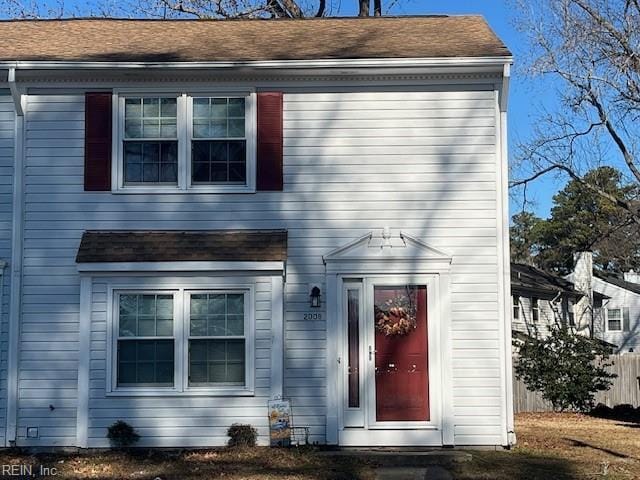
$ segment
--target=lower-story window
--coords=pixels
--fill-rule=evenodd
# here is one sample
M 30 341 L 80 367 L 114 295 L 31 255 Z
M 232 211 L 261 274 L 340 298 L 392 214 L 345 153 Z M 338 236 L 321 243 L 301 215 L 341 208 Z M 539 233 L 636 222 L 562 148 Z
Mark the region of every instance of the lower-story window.
M 245 340 L 244 335 L 245 313 L 245 294 L 241 292 L 213 292 L 209 293 L 190 293 L 189 310 L 189 386 L 228 385 L 243 385 L 245 377 Z
M 129 392 L 144 391 L 198 392 L 203 390 L 212 391 L 247 390 L 252 388 L 252 372 L 247 371 L 253 366 L 251 288 L 243 289 L 191 290 L 179 288 L 173 291 L 114 291 L 114 329 L 115 333 L 112 390 Z
M 153 386 L 172 387 L 174 382 L 174 299 L 172 294 L 152 294 L 124 293 L 119 295 L 117 357 L 117 386 Z

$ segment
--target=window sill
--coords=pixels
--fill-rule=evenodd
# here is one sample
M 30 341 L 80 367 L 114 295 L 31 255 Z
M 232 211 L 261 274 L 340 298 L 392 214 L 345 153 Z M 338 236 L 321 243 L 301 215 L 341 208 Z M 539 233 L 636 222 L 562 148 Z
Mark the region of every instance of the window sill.
M 140 389 L 129 388 L 127 389 L 120 389 L 114 390 L 105 394 L 106 397 L 248 397 L 255 396 L 255 391 L 240 388 L 236 389 L 210 389 L 206 388 L 200 389 L 192 389 L 181 391 L 176 390 Z
M 124 187 L 112 189 L 112 194 L 195 194 L 251 194 L 256 193 L 256 188 L 248 186 L 194 186 L 186 189 L 175 187 Z

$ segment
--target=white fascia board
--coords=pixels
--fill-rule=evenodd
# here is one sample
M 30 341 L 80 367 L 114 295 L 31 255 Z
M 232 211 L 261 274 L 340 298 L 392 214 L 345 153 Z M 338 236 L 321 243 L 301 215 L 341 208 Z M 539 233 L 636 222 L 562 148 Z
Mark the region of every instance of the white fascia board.
M 319 68 L 323 69 L 360 68 L 366 69 L 375 68 L 458 67 L 481 68 L 503 71 L 503 66 L 513 62 L 513 58 L 509 56 L 497 57 L 442 57 L 418 58 L 343 59 L 285 60 L 206 62 L 101 62 L 79 61 L 22 61 L 0 62 L 0 68 L 5 69 L 13 68 L 17 70 L 42 69 L 52 70 L 103 69 L 243 69 L 265 70 L 308 69 Z
M 284 262 L 279 261 L 265 262 L 222 262 L 187 261 L 183 262 L 116 262 L 94 263 L 77 263 L 77 270 L 80 272 L 91 272 L 95 273 L 110 272 L 177 272 L 216 271 L 284 271 Z

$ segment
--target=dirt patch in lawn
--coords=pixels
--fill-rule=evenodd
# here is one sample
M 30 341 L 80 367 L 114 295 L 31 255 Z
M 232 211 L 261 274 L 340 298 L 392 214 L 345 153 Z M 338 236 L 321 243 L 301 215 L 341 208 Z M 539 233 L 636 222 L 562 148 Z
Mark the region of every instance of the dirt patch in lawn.
M 220 449 L 173 452 L 153 450 L 134 450 L 130 452 L 111 452 L 70 455 L 52 454 L 29 455 L 9 452 L 0 454 L 0 465 L 32 465 L 32 474 L 38 478 L 41 466 L 45 469 L 55 468 L 55 477 L 63 479 L 118 479 L 145 480 L 158 478 L 162 480 L 181 480 L 219 478 L 231 480 L 248 479 L 270 480 L 281 479 L 287 480 L 374 479 L 373 470 L 363 463 L 351 458 L 329 458 L 319 455 L 312 449 L 270 449 L 263 446 L 251 449 L 239 450 Z M 27 470 L 23 478 L 32 478 Z
M 637 424 L 594 418 L 580 414 L 533 413 L 516 415 L 516 433 L 519 444 L 510 452 L 474 452 L 472 462 L 456 466 L 455 478 L 466 479 L 544 480 L 551 479 L 640 479 L 640 431 Z

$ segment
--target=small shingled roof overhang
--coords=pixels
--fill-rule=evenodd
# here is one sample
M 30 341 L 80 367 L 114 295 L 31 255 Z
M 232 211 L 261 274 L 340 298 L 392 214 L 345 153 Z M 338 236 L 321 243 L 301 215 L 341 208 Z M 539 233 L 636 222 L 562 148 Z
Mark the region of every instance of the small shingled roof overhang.
M 82 237 L 76 259 L 76 263 L 163 262 L 285 262 L 287 255 L 287 230 L 210 230 L 208 231 L 85 231 Z

